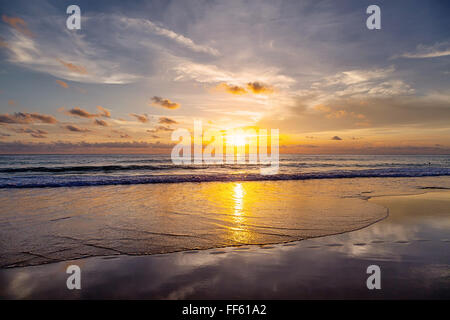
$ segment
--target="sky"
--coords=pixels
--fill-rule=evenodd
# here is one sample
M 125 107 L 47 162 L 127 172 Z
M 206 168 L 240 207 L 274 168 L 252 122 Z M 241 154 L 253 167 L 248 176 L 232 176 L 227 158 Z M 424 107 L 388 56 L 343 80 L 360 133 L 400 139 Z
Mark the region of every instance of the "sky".
M 169 153 L 174 143 L 170 135 L 177 127 L 192 130 L 194 120 L 201 120 L 204 129 L 228 130 L 234 128 L 280 129 L 280 152 L 312 154 L 450 154 L 450 3 L 446 1 L 299 1 L 242 1 L 238 0 L 216 1 L 6 1 L 0 0 L 0 153 Z M 381 30 L 369 30 L 366 26 L 367 6 L 377 4 L 381 10 Z M 81 8 L 81 30 L 68 30 L 66 8 L 74 3 Z

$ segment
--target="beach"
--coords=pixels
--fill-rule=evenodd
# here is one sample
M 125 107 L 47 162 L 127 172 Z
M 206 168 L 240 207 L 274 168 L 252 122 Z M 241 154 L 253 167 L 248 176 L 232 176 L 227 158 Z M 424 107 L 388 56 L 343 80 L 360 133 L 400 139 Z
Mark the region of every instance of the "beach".
M 301 300 L 450 299 L 450 1 L 379 1 L 375 4 L 356 0 L 290 1 L 206 0 L 80 1 L 75 4 L 55 0 L 28 1 L 2 1 L 0 37 L 0 300 L 156 300 L 141 304 L 150 314 L 160 312 L 169 318 L 253 316 L 279 319 L 286 310 L 305 315 Z M 415 313 L 416 302 L 398 307 Z M 330 302 L 338 307 L 353 311 L 353 305 Z M 378 309 L 379 302 L 364 306 L 366 312 Z M 225 303 L 202 300 L 237 300 L 237 304 Z M 48 306 L 41 312 L 33 308 L 21 308 L 48 315 Z M 323 310 L 312 302 L 313 314 Z M 100 307 L 116 313 L 116 301 L 112 307 Z M 135 309 L 127 304 L 125 316 Z M 278 304 L 271 300 L 296 300 Z M 65 309 L 82 311 L 69 305 Z
M 230 182 L 190 184 L 168 184 L 79 188 L 1 190 L 0 194 L 9 193 L 9 201 L 16 203 L 15 212 L 21 212 L 22 206 L 10 194 L 29 200 L 37 211 L 40 198 L 44 209 L 53 212 L 52 219 L 42 213 L 38 216 L 25 206 L 22 215 L 16 215 L 16 224 L 25 226 L 35 219 L 45 226 L 25 235 L 17 230 L 7 236 L 18 240 L 10 242 L 22 246 L 12 255 L 2 248 L 2 263 L 7 262 L 0 271 L 0 297 L 8 299 L 103 299 L 107 298 L 174 299 L 380 299 L 448 299 L 450 295 L 450 204 L 449 179 L 445 177 L 422 177 L 418 178 L 379 178 L 260 182 Z M 98 209 L 111 202 L 108 212 L 81 210 L 55 210 L 58 199 L 75 203 L 84 209 L 83 196 L 94 193 L 99 200 L 88 207 Z M 80 266 L 82 273 L 82 290 L 66 289 L 66 267 L 73 264 Z M 381 269 L 381 290 L 368 290 L 366 285 L 368 265 L 378 265 Z M 132 201 L 124 202 L 123 197 L 128 197 L 135 195 Z M 112 224 L 119 230 L 106 231 Z M 176 208 L 176 204 L 183 205 L 184 211 Z M 156 208 L 165 210 L 160 217 Z M 194 208 L 203 214 L 196 217 Z M 124 211 L 134 214 L 125 218 Z M 2 232 L 2 247 L 6 243 Z M 60 235 L 52 238 L 43 234 Z M 155 224 L 159 233 L 152 231 Z M 206 211 L 213 204 L 215 209 Z

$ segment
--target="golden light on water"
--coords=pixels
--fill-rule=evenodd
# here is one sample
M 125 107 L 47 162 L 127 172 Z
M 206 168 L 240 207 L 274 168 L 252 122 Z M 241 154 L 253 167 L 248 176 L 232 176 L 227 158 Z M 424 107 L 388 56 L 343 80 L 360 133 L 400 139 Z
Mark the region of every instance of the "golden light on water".
M 241 183 L 237 183 L 234 187 L 233 191 L 234 209 L 234 215 L 240 216 L 242 213 L 243 205 L 244 191 Z
M 232 232 L 231 237 L 235 242 L 242 243 L 248 243 L 251 238 L 252 233 L 248 229 L 248 228 L 245 224 L 247 219 L 245 214 L 244 207 L 245 191 L 242 183 L 235 183 L 232 190 L 233 210 L 232 219 L 233 225 L 230 229 Z

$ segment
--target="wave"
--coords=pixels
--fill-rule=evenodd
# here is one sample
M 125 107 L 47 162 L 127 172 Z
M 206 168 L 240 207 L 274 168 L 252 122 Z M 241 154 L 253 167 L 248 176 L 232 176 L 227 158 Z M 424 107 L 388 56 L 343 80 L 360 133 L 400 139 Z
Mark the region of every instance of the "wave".
M 201 169 L 204 167 L 198 166 L 191 166 L 169 165 L 127 165 L 123 166 L 119 165 L 103 165 L 101 166 L 73 166 L 51 167 L 25 167 L 3 168 L 0 169 L 0 173 L 21 173 L 32 172 L 55 173 L 85 172 L 101 172 L 124 171 L 143 171 L 141 170 L 149 171 L 160 170 L 189 168 L 190 169 Z
M 167 175 L 144 175 L 122 176 L 90 175 L 48 176 L 39 175 L 35 176 L 20 176 L 4 177 L 0 178 L 0 188 L 30 188 L 63 187 L 98 186 L 113 185 L 127 185 L 144 184 L 167 183 L 206 182 L 261 181 L 297 180 L 318 179 L 364 178 L 391 177 L 416 177 L 439 176 L 450 176 L 450 168 L 429 167 L 420 169 L 407 167 L 408 168 L 389 168 L 379 169 L 314 172 L 287 174 L 263 175 L 253 173 L 249 174 L 203 174 L 199 175 L 191 174 Z
M 142 165 L 113 165 L 65 166 L 54 167 L 42 166 L 20 167 L 7 167 L 0 168 L 0 173 L 61 173 L 59 174 L 77 172 L 82 173 L 101 172 L 140 171 L 176 170 L 180 169 L 195 170 L 213 168 L 240 169 L 258 168 L 262 165 L 245 163 L 244 165 L 230 164 L 215 164 L 193 165 L 181 165 L 169 164 Z M 281 161 L 283 167 L 296 168 L 367 168 L 412 167 L 423 168 L 425 164 L 411 163 L 387 163 L 365 164 L 357 164 L 353 163 L 349 164 L 337 163 L 322 163 L 292 162 L 284 163 Z

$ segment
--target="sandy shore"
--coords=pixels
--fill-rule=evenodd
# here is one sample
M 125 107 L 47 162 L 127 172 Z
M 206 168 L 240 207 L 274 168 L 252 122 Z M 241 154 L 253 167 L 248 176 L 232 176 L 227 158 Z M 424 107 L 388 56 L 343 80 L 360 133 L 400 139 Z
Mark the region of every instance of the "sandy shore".
M 343 234 L 275 245 L 234 247 L 206 250 L 198 250 L 146 256 L 115 256 L 95 257 L 28 267 L 0 270 L 0 297 L 10 299 L 58 298 L 67 299 L 122 298 L 167 299 L 339 299 L 347 298 L 358 299 L 450 298 L 450 192 L 438 191 L 415 195 L 375 197 L 368 201 L 389 208 L 389 217 L 366 228 Z M 72 264 L 80 266 L 82 273 L 82 289 L 69 291 L 66 287 L 66 267 Z M 366 286 L 366 268 L 373 264 L 381 266 L 381 290 L 368 290 Z

